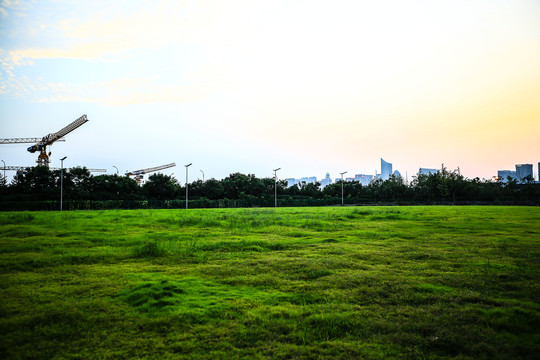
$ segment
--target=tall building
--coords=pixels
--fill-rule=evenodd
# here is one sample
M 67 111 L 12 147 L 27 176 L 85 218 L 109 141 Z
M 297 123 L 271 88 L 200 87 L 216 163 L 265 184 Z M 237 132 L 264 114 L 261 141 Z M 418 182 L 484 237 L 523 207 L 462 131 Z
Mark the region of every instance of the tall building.
M 516 167 L 516 175 L 518 180 L 522 180 L 526 178 L 528 176 L 533 177 L 533 165 L 531 164 L 518 164 L 514 167 Z
M 428 175 L 435 174 L 440 170 L 436 169 L 424 168 L 420 168 L 418 174 L 421 175 Z
M 317 182 L 317 178 L 315 177 L 302 177 L 301 179 L 297 180 L 298 185 L 299 184 L 303 183 L 308 184 Z
M 321 188 L 323 188 L 328 185 L 332 184 L 332 178 L 331 180 L 330 175 L 327 171 L 325 178 L 321 180 Z
M 350 182 L 355 181 L 355 178 L 349 177 L 347 177 L 343 179 L 344 182 Z M 340 178 L 336 178 L 335 181 L 335 183 L 337 183 L 341 181 L 342 179 Z
M 354 180 L 359 182 L 362 186 L 367 186 L 373 179 L 373 175 L 360 174 L 356 174 L 354 178 Z
M 505 170 L 498 170 L 497 175 L 499 181 L 504 183 L 508 182 L 508 178 L 517 180 L 517 176 L 515 171 Z
M 384 161 L 381 157 L 381 177 L 383 180 L 387 180 L 390 176 L 392 173 L 392 163 L 391 163 Z
M 287 187 L 290 187 L 295 185 L 296 183 L 296 179 L 292 178 L 288 178 L 284 180 L 287 182 Z

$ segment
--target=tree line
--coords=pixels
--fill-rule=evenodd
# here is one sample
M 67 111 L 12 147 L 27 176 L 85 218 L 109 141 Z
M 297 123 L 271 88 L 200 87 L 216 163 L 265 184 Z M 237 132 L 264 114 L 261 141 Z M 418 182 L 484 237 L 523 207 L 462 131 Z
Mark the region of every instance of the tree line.
M 326 205 L 341 204 L 343 190 L 343 201 L 347 204 L 371 204 L 378 203 L 401 204 L 446 204 L 481 203 L 538 205 L 540 201 L 540 187 L 531 177 L 519 183 L 514 179 L 504 182 L 465 178 L 458 172 L 444 169 L 430 175 L 418 174 L 410 184 L 405 184 L 401 177 L 392 176 L 387 180 L 377 179 L 365 186 L 356 181 L 334 183 L 322 188 L 320 183 L 303 183 L 288 187 L 285 180 L 275 182 L 273 178 L 258 178 L 252 174 L 233 173 L 221 180 L 212 178 L 204 181 L 199 180 L 188 183 L 189 199 L 193 207 L 273 206 L 275 186 L 278 194 L 278 205 L 285 206 Z M 62 182 L 60 170 L 53 170 L 38 166 L 19 171 L 9 184 L 0 173 L 0 194 L 2 201 L 1 210 L 19 209 L 14 203 L 25 203 L 29 209 L 37 209 L 40 202 L 54 202 L 59 201 L 61 181 L 63 192 L 63 199 L 67 204 L 85 202 L 87 208 L 92 208 L 92 202 L 108 201 L 107 207 L 126 207 L 129 203 L 136 207 L 153 204 L 157 207 L 183 207 L 186 193 L 185 184 L 183 186 L 172 176 L 159 173 L 150 175 L 145 183 L 140 187 L 133 178 L 115 175 L 93 175 L 84 167 L 64 169 Z M 79 204 L 75 208 L 82 208 Z

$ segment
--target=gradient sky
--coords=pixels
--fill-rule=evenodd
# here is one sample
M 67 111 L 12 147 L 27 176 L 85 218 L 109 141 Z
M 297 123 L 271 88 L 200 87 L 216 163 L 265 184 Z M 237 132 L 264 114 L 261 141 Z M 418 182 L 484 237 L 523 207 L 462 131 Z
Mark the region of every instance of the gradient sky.
M 2 0 L 0 10 L 0 138 L 39 137 L 58 130 L 85 113 L 90 121 L 66 137 L 66 141 L 52 145 L 51 166 L 60 166 L 60 157 L 68 156 L 64 166 L 84 166 L 122 172 L 176 162 L 178 167 L 163 171 L 185 182 L 184 164 L 192 162 L 190 177 L 222 178 L 233 172 L 253 173 L 260 177 L 271 177 L 273 168 L 281 167 L 279 178 L 316 176 L 321 180 L 327 171 L 336 179 L 340 172 L 373 174 L 380 171 L 381 156 L 410 180 L 420 167 L 439 168 L 442 163 L 470 178 L 491 178 L 500 169 L 513 170 L 516 163 L 533 163 L 536 177 L 540 154 L 540 1 L 521 1 L 312 1 L 107 1 L 28 1 Z M 8 165 L 34 166 L 37 155 L 26 152 L 27 145 L 0 145 L 0 157 Z

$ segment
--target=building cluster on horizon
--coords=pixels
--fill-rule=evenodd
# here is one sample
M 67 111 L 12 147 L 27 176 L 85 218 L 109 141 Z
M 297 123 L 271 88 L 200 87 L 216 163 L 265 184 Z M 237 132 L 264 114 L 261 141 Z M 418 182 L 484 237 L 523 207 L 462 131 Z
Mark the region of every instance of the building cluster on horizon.
M 397 170 L 392 171 L 393 167 L 392 163 L 387 162 L 381 158 L 381 173 L 373 175 L 365 174 L 357 174 L 353 177 L 347 177 L 343 179 L 345 182 L 358 181 L 361 185 L 366 186 L 371 182 L 376 179 L 388 180 L 392 175 L 397 177 L 401 177 L 401 173 Z M 287 183 L 287 188 L 295 185 L 300 185 L 314 184 L 318 181 L 316 177 L 312 176 L 313 177 L 303 177 L 299 179 L 291 178 L 284 179 Z M 341 181 L 341 178 L 336 178 L 333 183 L 329 173 L 327 172 L 325 178 L 320 181 L 321 188 L 337 182 Z
M 494 177 L 495 181 L 506 183 L 510 180 L 515 180 L 519 182 L 524 180 L 528 178 L 534 180 L 533 173 L 533 164 L 515 164 L 515 171 L 509 170 L 498 170 L 496 178 Z M 540 175 L 540 161 L 538 164 L 538 172 Z
M 343 179 L 345 182 L 358 181 L 362 186 L 366 186 L 376 179 L 388 180 L 392 175 L 403 179 L 400 172 L 397 170 L 393 170 L 393 165 L 381 158 L 381 170 L 380 174 L 375 173 L 375 175 L 365 174 L 357 174 L 353 177 L 347 177 Z M 516 164 L 516 171 L 506 170 L 499 170 L 497 176 L 494 177 L 494 181 L 507 182 L 508 178 L 513 179 L 519 182 L 529 177 L 534 180 L 533 173 L 533 164 Z M 285 179 L 287 182 L 287 187 L 298 185 L 314 184 L 318 182 L 317 177 L 313 176 L 311 177 L 303 177 L 299 179 L 291 178 Z M 325 178 L 320 181 L 321 189 L 333 183 L 338 183 L 342 178 L 336 178 L 333 182 L 328 172 L 327 172 Z M 440 169 L 428 168 L 419 168 L 418 175 L 431 175 L 441 171 Z M 540 175 L 540 161 L 538 164 L 538 172 Z
M 287 187 L 290 187 L 296 185 L 301 185 L 314 184 L 317 182 L 317 178 L 313 176 L 314 177 L 303 177 L 299 179 L 292 178 L 288 178 L 284 180 L 287 181 Z

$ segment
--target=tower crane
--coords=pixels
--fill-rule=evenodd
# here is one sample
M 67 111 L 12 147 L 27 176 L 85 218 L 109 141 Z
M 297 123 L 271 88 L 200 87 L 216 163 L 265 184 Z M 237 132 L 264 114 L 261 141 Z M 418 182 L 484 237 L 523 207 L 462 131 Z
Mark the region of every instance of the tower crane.
M 39 166 L 44 166 L 48 167 L 50 162 L 49 157 L 51 153 L 47 153 L 47 147 L 57 141 L 66 141 L 62 138 L 88 121 L 86 114 L 82 116 L 57 132 L 48 134 L 42 138 L 22 138 L 0 139 L 0 144 L 29 143 L 36 143 L 26 149 L 31 153 L 34 153 L 39 150 L 38 160 L 36 161 Z
M 163 165 L 155 167 L 138 170 L 126 172 L 125 176 L 134 176 L 136 181 L 139 186 L 145 174 L 169 168 L 176 166 L 176 164 L 175 163 L 171 163 L 169 164 Z

